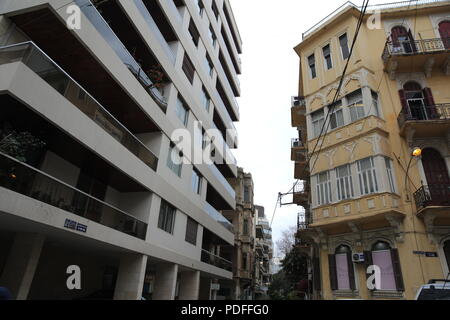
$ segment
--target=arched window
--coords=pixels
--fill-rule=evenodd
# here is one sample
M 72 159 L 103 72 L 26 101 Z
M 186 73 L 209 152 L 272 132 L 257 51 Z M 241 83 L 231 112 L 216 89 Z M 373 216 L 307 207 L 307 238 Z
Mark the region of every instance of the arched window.
M 391 29 L 391 39 L 393 46 L 394 53 L 404 54 L 407 53 L 411 53 L 416 51 L 416 47 L 414 41 L 411 31 L 402 26 L 396 26 Z
M 389 243 L 383 241 L 379 241 L 373 244 L 370 251 L 365 252 L 365 259 L 367 265 L 374 265 L 379 267 L 381 272 L 381 282 L 379 290 L 396 291 L 403 291 L 404 289 L 399 258 L 398 251 L 397 249 L 392 249 Z
M 435 102 L 430 88 L 424 88 L 422 89 L 421 85 L 414 81 L 410 81 L 405 83 L 402 90 L 399 91 L 399 93 L 403 109 L 403 113 L 406 115 L 408 120 L 430 120 L 434 119 L 438 117 L 436 110 Z
M 446 20 L 447 21 L 442 21 L 439 25 L 439 29 L 440 35 L 444 45 L 445 49 L 450 49 L 450 21 Z
M 425 148 L 422 153 L 422 164 L 425 172 L 428 196 L 427 202 L 427 206 L 435 205 L 437 206 L 450 205 L 450 179 L 446 163 L 440 152 L 432 148 Z
M 354 270 L 352 259 L 352 255 L 351 248 L 346 245 L 339 245 L 336 249 L 334 254 L 329 255 L 330 281 L 332 290 L 355 290 L 356 288 Z

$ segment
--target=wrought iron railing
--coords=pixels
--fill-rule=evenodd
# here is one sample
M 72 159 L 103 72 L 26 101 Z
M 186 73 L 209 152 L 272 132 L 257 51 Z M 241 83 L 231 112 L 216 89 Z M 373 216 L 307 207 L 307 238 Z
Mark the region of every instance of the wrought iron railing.
M 232 272 L 232 262 L 211 253 L 211 252 L 202 249 L 201 256 L 201 261 L 208 264 L 212 265 L 218 268 L 226 270 Z
M 438 104 L 431 106 L 419 106 L 415 107 L 409 106 L 401 111 L 398 117 L 398 123 L 400 127 L 403 127 L 406 122 L 411 121 L 425 121 L 446 120 L 450 120 L 450 104 Z
M 423 186 L 418 190 L 414 193 L 414 197 L 416 205 L 419 210 L 427 207 L 434 206 L 450 206 L 450 184 L 433 184 L 435 185 Z
M 386 43 L 383 53 L 382 57 L 385 63 L 393 56 L 415 55 L 420 54 L 426 54 L 446 51 L 450 51 L 450 38 L 436 38 L 434 39 L 413 40 L 399 41 L 390 41 Z
M 0 186 L 23 195 L 37 200 L 52 206 L 85 218 L 140 239 L 145 240 L 147 231 L 147 224 L 137 219 L 131 215 L 111 205 L 65 183 L 25 163 L 21 162 L 10 156 L 0 152 Z
M 156 171 L 158 163 L 158 158 L 135 136 L 120 122 L 112 115 L 87 91 L 37 46 L 32 42 L 25 42 L 23 43 L 0 47 L 0 65 L 19 61 L 23 63 L 43 80 L 63 96 L 85 115 L 95 122 L 99 126 L 132 153 L 152 169 Z

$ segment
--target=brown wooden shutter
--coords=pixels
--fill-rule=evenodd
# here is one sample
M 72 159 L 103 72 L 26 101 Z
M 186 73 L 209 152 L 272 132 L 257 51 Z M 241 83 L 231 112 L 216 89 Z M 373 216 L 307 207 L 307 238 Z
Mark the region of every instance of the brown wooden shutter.
M 402 106 L 402 112 L 408 120 L 409 119 L 412 117 L 410 111 L 406 97 L 406 95 L 405 90 L 401 89 L 399 92 L 400 101 Z
M 417 48 L 415 43 L 414 38 L 412 34 L 411 30 L 408 30 L 408 37 L 410 41 L 412 50 L 413 52 L 417 52 Z
M 352 291 L 356 290 L 355 274 L 354 269 L 354 265 L 352 259 L 352 252 L 347 252 L 348 273 L 349 278 L 350 288 Z
M 314 289 L 318 291 L 322 290 L 321 289 L 320 267 L 320 261 L 318 257 L 314 257 L 313 260 L 313 273 Z
M 429 119 L 434 119 L 438 118 L 438 114 L 436 108 L 436 106 L 432 92 L 430 88 L 424 88 L 423 91 L 424 96 L 425 100 L 426 109 L 427 115 Z
M 393 267 L 397 291 L 404 291 L 404 284 L 401 269 L 400 261 L 399 256 L 398 249 L 392 249 L 391 252 L 392 263 Z
M 368 279 L 370 275 L 368 274 L 367 273 L 367 268 L 372 265 L 373 265 L 373 261 L 372 252 L 370 251 L 364 251 L 365 268 L 366 278 L 367 279 Z
M 329 254 L 328 257 L 329 266 L 329 270 L 330 280 L 331 290 L 338 290 L 337 271 L 336 263 L 336 259 L 334 254 Z

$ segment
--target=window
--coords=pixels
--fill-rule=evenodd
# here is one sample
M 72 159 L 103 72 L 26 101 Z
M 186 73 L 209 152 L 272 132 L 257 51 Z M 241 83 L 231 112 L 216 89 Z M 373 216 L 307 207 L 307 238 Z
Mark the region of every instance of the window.
M 387 173 L 390 189 L 391 192 L 393 193 L 397 192 L 396 191 L 394 180 L 394 177 L 391 162 L 392 162 L 389 158 L 385 158 L 385 161 Z
M 186 232 L 185 241 L 195 246 L 197 242 L 198 223 L 194 220 L 192 218 L 188 217 L 187 219 Z
M 212 3 L 212 7 L 211 7 L 214 14 L 217 20 L 219 17 L 219 11 L 215 2 L 215 0 L 213 0 Z
M 313 53 L 312 55 L 308 57 L 308 63 L 310 71 L 310 75 L 312 79 L 316 78 L 317 74 L 316 75 L 316 70 L 315 57 Z
M 332 199 L 331 190 L 331 185 L 330 176 L 329 172 L 325 172 L 317 175 L 317 186 L 318 204 L 321 205 L 331 203 Z
M 247 253 L 242 253 L 242 268 L 243 270 L 247 270 Z
M 202 0 L 197 0 L 197 5 L 200 17 L 201 16 L 203 16 L 204 8 L 204 6 Z
M 374 158 L 371 157 L 358 161 L 357 164 L 359 175 L 360 191 L 362 195 L 372 194 L 373 193 L 378 192 L 378 186 L 376 174 L 376 170 L 374 162 Z
M 189 25 L 189 32 L 196 47 L 198 46 L 199 42 L 200 36 L 199 32 L 192 19 L 191 18 Z
M 352 260 L 350 247 L 346 245 L 341 245 L 335 249 L 335 254 L 328 255 L 329 265 L 329 269 L 331 289 L 334 290 L 356 290 L 356 285 L 354 267 Z
M 243 222 L 243 234 L 244 236 L 248 236 L 249 234 L 249 223 L 248 219 L 244 219 Z
M 201 98 L 202 104 L 205 109 L 205 110 L 209 112 L 210 106 L 210 101 L 211 101 L 209 96 L 207 92 L 206 91 L 205 87 L 202 87 Z
M 450 20 L 446 20 L 439 23 L 439 29 L 440 35 L 444 45 L 445 49 L 450 49 Z
M 347 100 L 350 111 L 351 121 L 354 122 L 362 118 L 364 118 L 365 114 L 365 112 L 363 102 L 362 92 L 361 90 L 357 90 L 347 96 Z
M 209 30 L 209 34 L 213 47 L 217 46 L 216 45 L 217 38 L 211 25 L 210 24 Z
M 376 92 L 372 91 L 371 90 L 372 98 L 373 107 L 375 111 L 375 115 L 378 117 L 380 117 L 379 107 L 378 102 L 378 94 Z
M 175 223 L 176 209 L 165 201 L 166 200 L 162 200 L 161 203 L 159 216 L 158 223 L 158 228 L 163 230 L 167 232 L 168 233 L 173 234 L 174 225 Z
M 244 186 L 244 202 L 250 202 L 250 188 L 248 186 Z
M 403 284 L 398 255 L 398 251 L 396 249 L 392 250 L 389 244 L 383 241 L 377 241 L 372 247 L 372 251 L 367 253 L 369 262 L 374 265 L 377 265 L 380 269 L 381 273 L 381 277 L 380 290 L 394 290 L 403 291 Z
M 342 103 L 343 102 L 339 101 L 332 105 L 329 106 L 330 110 L 333 109 L 333 112 L 331 113 L 330 122 L 330 126 L 332 130 L 342 126 L 344 126 L 344 119 L 342 107 Z
M 325 62 L 325 65 L 327 69 L 328 70 L 332 68 L 332 61 L 330 45 L 326 45 L 322 50 L 323 50 L 323 54 Z
M 184 101 L 180 95 L 178 95 L 177 99 L 176 108 L 176 112 L 177 116 L 184 126 L 187 126 L 188 122 L 188 118 L 189 112 L 185 102 Z
M 336 168 L 337 186 L 338 197 L 339 201 L 352 198 L 354 196 L 353 183 L 351 172 L 351 168 L 350 165 L 345 165 L 340 167 Z
M 344 60 L 348 59 L 348 58 L 350 54 L 349 50 L 347 34 L 346 33 L 342 35 L 339 38 L 340 45 L 341 49 L 342 57 Z
M 196 193 L 200 195 L 201 193 L 202 182 L 202 178 L 199 172 L 194 168 L 193 170 L 192 177 L 192 190 Z
M 182 163 L 182 156 L 181 156 L 179 151 L 176 149 L 174 145 L 171 145 L 169 149 L 169 153 L 167 163 L 168 168 L 174 172 L 174 173 L 180 177 L 181 177 Z
M 318 137 L 320 134 L 323 128 L 324 124 L 324 111 L 323 109 L 315 112 L 311 115 L 313 127 L 313 132 L 314 138 Z
M 210 76 L 212 77 L 213 73 L 213 69 L 214 67 L 212 62 L 208 54 L 206 54 L 205 59 L 205 68 Z
M 194 66 L 189 57 L 188 57 L 185 52 L 182 68 L 184 72 L 191 84 L 192 84 L 194 80 L 195 70 Z

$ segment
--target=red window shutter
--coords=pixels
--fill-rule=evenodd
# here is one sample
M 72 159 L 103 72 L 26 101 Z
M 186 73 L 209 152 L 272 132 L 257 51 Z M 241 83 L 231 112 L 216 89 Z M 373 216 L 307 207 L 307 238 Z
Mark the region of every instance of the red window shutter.
M 366 269 L 365 271 L 367 272 L 367 268 L 372 265 L 373 265 L 373 261 L 372 252 L 370 251 L 364 251 L 365 269 Z M 370 275 L 366 273 L 366 278 L 368 279 Z
M 401 89 L 402 90 L 399 90 L 400 101 L 402 106 L 402 111 L 404 115 L 408 117 L 410 116 L 410 112 L 407 101 L 406 97 L 405 90 Z
M 413 53 L 414 52 L 418 51 L 417 50 L 413 35 L 412 34 L 411 30 L 408 30 L 408 37 L 410 41 Z
M 400 260 L 399 256 L 398 249 L 392 249 L 391 252 L 391 256 L 394 273 L 395 281 L 396 283 L 397 291 L 405 291 L 401 268 Z
M 450 49 L 450 21 L 444 21 L 439 24 L 439 29 L 440 33 L 445 49 Z
M 330 282 L 331 290 L 336 291 L 334 290 L 338 290 L 337 271 L 336 263 L 336 259 L 334 254 L 329 254 L 328 256 L 329 268 Z
M 354 269 L 354 265 L 352 259 L 352 252 L 347 252 L 348 273 L 349 277 L 350 288 L 352 291 L 356 290 L 356 286 Z

